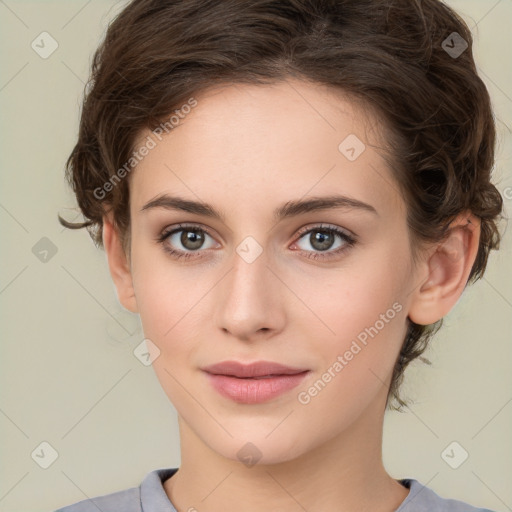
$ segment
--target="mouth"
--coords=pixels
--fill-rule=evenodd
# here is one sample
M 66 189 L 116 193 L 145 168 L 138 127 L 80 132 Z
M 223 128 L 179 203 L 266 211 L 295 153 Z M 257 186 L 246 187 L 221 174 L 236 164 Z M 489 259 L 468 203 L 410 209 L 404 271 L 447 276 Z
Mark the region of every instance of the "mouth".
M 298 386 L 311 370 L 281 365 L 265 361 L 261 361 L 247 365 L 242 364 L 235 361 L 227 361 L 202 369 L 214 389 L 222 396 L 238 403 L 247 404 L 254 404 L 266 402 Z
M 227 376 L 239 379 L 249 380 L 253 380 L 268 379 L 282 376 L 287 374 L 273 374 L 269 375 L 260 376 L 250 377 L 240 377 L 232 375 L 224 375 Z
M 202 368 L 203 371 L 215 375 L 221 375 L 239 378 L 250 378 L 254 379 L 271 378 L 286 375 L 295 375 L 309 371 L 308 369 L 287 366 L 269 361 L 259 361 L 249 364 L 245 364 L 235 361 L 226 361 Z

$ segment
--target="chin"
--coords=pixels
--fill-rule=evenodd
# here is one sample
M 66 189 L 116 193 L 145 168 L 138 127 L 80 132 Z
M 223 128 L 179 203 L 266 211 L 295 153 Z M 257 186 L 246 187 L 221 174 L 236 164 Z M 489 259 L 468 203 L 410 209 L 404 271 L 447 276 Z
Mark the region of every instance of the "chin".
M 222 457 L 239 462 L 248 468 L 255 466 L 270 465 L 284 463 L 295 459 L 311 449 L 307 444 L 307 440 L 300 438 L 307 433 L 298 426 L 296 436 L 288 430 L 279 431 L 279 427 L 272 433 L 272 429 L 252 428 L 247 428 L 244 434 L 240 435 L 240 430 L 232 438 L 227 435 L 217 436 L 212 436 L 210 431 L 208 438 L 203 437 L 203 442 Z

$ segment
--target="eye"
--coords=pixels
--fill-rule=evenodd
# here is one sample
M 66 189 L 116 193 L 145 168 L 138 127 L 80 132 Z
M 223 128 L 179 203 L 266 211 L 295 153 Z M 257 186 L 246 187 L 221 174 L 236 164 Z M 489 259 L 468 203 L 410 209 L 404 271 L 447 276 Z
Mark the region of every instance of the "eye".
M 299 241 L 303 239 L 306 241 L 306 247 L 301 247 L 298 242 L 294 244 L 307 253 L 306 257 L 313 259 L 326 259 L 337 256 L 356 244 L 356 238 L 337 227 L 321 225 L 302 229 L 299 233 Z M 206 239 L 214 241 L 213 237 L 204 229 L 196 225 L 188 225 L 180 224 L 171 228 L 165 229 L 156 239 L 173 258 L 180 259 L 198 258 L 202 257 L 201 251 L 215 247 L 215 243 L 204 246 Z M 314 250 L 308 249 L 307 244 Z
M 341 229 L 334 226 L 327 226 L 321 225 L 311 228 L 307 228 L 299 233 L 301 236 L 299 240 L 305 239 L 305 247 L 301 247 L 297 241 L 296 243 L 299 247 L 309 253 L 306 257 L 316 259 L 329 258 L 334 257 L 347 250 L 356 243 L 355 237 L 350 235 Z M 313 250 L 312 252 L 307 246 L 309 245 Z M 335 242 L 338 238 L 338 243 Z
M 215 243 L 205 247 L 204 245 L 207 238 L 213 239 L 207 231 L 195 225 L 191 226 L 180 224 L 171 229 L 164 230 L 157 238 L 157 242 L 161 243 L 165 251 L 169 253 L 177 259 L 182 258 L 199 257 L 193 253 L 214 247 Z

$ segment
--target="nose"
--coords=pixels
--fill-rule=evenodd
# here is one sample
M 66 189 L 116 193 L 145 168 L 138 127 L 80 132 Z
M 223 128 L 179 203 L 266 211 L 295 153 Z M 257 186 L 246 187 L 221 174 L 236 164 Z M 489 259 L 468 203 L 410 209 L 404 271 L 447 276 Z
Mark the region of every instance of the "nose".
M 240 244 L 231 260 L 231 268 L 219 284 L 215 298 L 215 314 L 214 321 L 218 328 L 238 339 L 248 341 L 264 336 L 266 338 L 271 337 L 283 330 L 286 320 L 285 306 L 286 300 L 286 288 L 279 276 L 271 254 L 264 249 L 254 260 L 254 246 Z

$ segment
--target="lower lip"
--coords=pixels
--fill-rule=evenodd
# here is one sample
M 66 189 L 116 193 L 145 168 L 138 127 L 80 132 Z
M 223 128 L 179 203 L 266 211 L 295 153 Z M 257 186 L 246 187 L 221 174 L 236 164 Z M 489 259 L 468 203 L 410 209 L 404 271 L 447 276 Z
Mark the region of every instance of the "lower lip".
M 257 379 L 251 378 L 238 378 L 230 376 L 212 374 L 205 372 L 213 387 L 222 395 L 238 403 L 251 404 L 261 403 L 272 399 L 298 386 L 310 371 L 306 371 L 299 374 L 289 375 L 281 375 L 273 377 Z

